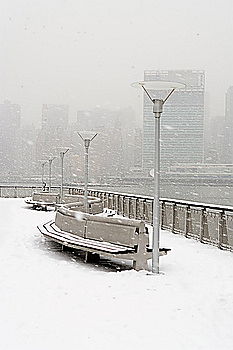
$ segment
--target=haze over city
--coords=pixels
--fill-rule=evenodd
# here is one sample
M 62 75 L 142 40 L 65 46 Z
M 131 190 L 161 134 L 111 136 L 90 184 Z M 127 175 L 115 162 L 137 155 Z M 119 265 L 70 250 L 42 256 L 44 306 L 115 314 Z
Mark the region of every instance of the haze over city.
M 75 119 L 77 110 L 94 108 L 96 106 L 109 109 L 131 107 L 135 110 L 137 119 L 141 121 L 142 107 L 141 93 L 129 87 L 132 82 L 143 79 L 144 69 L 203 69 L 206 73 L 206 108 L 210 117 L 224 114 L 224 98 L 227 88 L 233 84 L 233 73 L 232 69 L 233 53 L 232 41 L 233 23 L 231 18 L 233 5 L 231 0 L 219 1 L 183 1 L 127 0 L 115 2 L 111 1 L 55 0 L 46 1 L 8 0 L 0 3 L 1 37 L 2 53 L 0 59 L 0 74 L 1 80 L 0 101 L 7 99 L 22 106 L 22 120 L 26 122 L 40 124 L 42 104 L 46 103 L 70 105 L 70 118 Z

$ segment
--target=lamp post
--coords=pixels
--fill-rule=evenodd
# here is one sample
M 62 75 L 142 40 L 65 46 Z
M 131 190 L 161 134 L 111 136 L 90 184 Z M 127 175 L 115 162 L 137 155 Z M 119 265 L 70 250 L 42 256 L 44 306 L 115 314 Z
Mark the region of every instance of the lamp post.
M 54 158 L 49 158 L 48 163 L 49 161 L 49 192 L 51 192 L 51 178 L 52 168 L 52 164 L 53 160 L 57 157 L 52 157 Z
M 46 160 L 45 163 L 44 161 L 41 165 L 42 169 L 42 190 L 44 187 L 44 168 L 47 162 Z
M 85 152 L 84 156 L 85 160 L 85 166 L 84 191 L 84 204 L 85 212 L 87 213 L 89 212 L 88 201 L 88 163 L 89 151 L 89 147 L 91 142 L 97 135 L 97 133 L 92 137 L 85 136 L 84 133 L 82 136 L 79 132 L 78 135 L 80 136 L 84 143 L 84 148 Z
M 153 111 L 155 119 L 154 130 L 154 189 L 153 212 L 153 225 L 152 248 L 152 272 L 158 274 L 159 274 L 159 245 L 160 237 L 159 233 L 160 227 L 160 205 L 159 201 L 160 197 L 160 118 L 163 111 L 163 106 L 168 99 L 175 90 L 177 88 L 184 88 L 186 84 L 174 82 L 160 81 L 144 81 L 142 82 L 137 82 L 132 84 L 133 87 L 141 87 L 147 95 L 151 101 L 153 105 Z M 171 90 L 165 99 L 153 99 L 147 90 L 167 90 Z
M 63 186 L 64 170 L 64 158 L 65 154 L 70 150 L 68 148 L 66 151 L 62 151 L 60 152 L 61 162 L 61 183 L 60 196 L 60 200 L 62 204 L 63 196 Z

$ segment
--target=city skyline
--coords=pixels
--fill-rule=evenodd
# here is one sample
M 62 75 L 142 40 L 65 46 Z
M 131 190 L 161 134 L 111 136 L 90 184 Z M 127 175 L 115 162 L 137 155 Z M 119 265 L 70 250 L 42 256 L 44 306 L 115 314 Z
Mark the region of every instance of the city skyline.
M 141 118 L 141 98 L 130 86 L 133 81 L 142 80 L 144 69 L 167 69 L 171 70 L 188 69 L 205 70 L 207 75 L 206 87 L 209 103 L 209 116 L 224 115 L 224 93 L 229 85 L 233 85 L 232 61 L 233 57 L 232 37 L 233 27 L 231 16 L 233 5 L 231 0 L 219 1 L 188 1 L 181 0 L 164 2 L 160 0 L 156 1 L 127 0 L 122 4 L 102 0 L 97 2 L 92 2 L 69 0 L 30 2 L 23 0 L 19 3 L 15 0 L 11 0 L 0 4 L 0 17 L 3 30 L 1 32 L 2 54 L 0 60 L 0 73 L 1 79 L 0 100 L 11 99 L 22 106 L 22 120 L 38 123 L 42 104 L 66 104 L 70 106 L 71 118 L 76 118 L 73 111 L 91 109 L 98 105 L 102 108 L 123 108 L 130 106 L 134 108 L 137 120 Z
M 54 103 L 49 99 L 46 104 L 44 101 L 42 101 L 32 108 L 29 103 L 19 103 L 17 98 L 14 100 L 16 105 L 17 104 L 21 106 L 21 123 L 25 125 L 33 125 L 36 127 L 40 127 L 42 122 L 41 119 L 41 114 L 43 105 L 57 105 L 61 104 L 69 106 L 69 116 L 70 122 L 76 121 L 78 111 L 85 111 L 97 109 L 99 108 L 108 110 L 109 109 L 115 110 L 115 112 L 124 109 L 132 108 L 134 112 L 134 121 L 139 125 L 143 123 L 142 102 L 141 98 L 138 93 L 135 99 L 134 104 L 129 103 L 122 106 L 118 105 L 111 105 L 107 103 L 102 105 L 94 105 L 90 103 L 86 108 L 75 107 L 66 103 L 65 104 L 65 100 Z M 205 119 L 214 120 L 219 117 L 220 118 L 225 115 L 226 105 L 225 95 L 228 88 L 233 87 L 233 79 L 232 83 L 227 86 L 225 91 L 218 97 L 222 101 L 221 108 L 217 109 L 215 113 L 212 109 L 212 113 L 211 111 L 209 93 L 205 88 Z M 184 69 L 180 68 L 181 69 L 161 69 L 167 71 L 172 71 L 183 70 L 190 71 L 194 69 Z M 13 99 L 7 97 L 3 97 L 1 101 L 13 101 Z M 147 69 L 147 71 L 154 71 L 159 69 Z M 33 119 L 31 112 L 28 113 L 29 110 L 33 111 Z M 196 71 L 200 71 L 203 69 L 195 69 Z M 208 77 L 206 73 L 206 81 L 208 81 Z M 144 79 L 138 79 L 139 81 Z M 131 89 L 130 84 L 129 87 Z
M 91 153 L 91 163 L 96 174 L 103 179 L 107 176 L 112 176 L 116 174 L 124 176 L 146 176 L 142 166 L 143 140 L 143 128 L 134 123 L 129 123 L 129 116 L 133 113 L 133 109 L 109 110 L 100 108 L 83 111 L 76 111 L 76 120 L 72 121 L 69 117 L 69 106 L 63 105 L 50 105 L 43 104 L 41 110 L 41 123 L 39 127 L 25 126 L 21 121 L 21 106 L 9 101 L 0 103 L 2 129 L 2 137 L 0 141 L 1 161 L 1 174 L 7 177 L 17 174 L 22 177 L 40 173 L 41 162 L 52 156 L 56 156 L 55 165 L 57 175 L 59 178 L 59 149 L 71 148 L 66 160 L 66 176 L 74 181 L 82 176 L 83 170 L 82 158 L 83 152 L 81 143 L 77 135 L 77 131 L 91 130 L 99 133 Z M 226 108 L 225 124 L 215 120 L 216 127 L 210 123 L 205 125 L 204 134 L 205 145 L 204 152 L 204 157 L 197 156 L 205 163 L 211 164 L 231 164 L 229 144 L 227 145 L 228 136 L 230 115 Z M 167 103 L 162 120 L 162 131 L 168 133 L 170 137 L 165 136 L 163 144 L 168 142 L 166 148 L 166 157 L 171 156 L 170 151 L 171 132 L 182 133 L 185 125 L 185 133 L 196 127 L 198 121 L 195 116 L 195 125 L 188 125 L 185 116 L 186 112 L 195 112 L 195 108 L 189 111 L 190 98 L 183 104 L 182 100 L 184 96 L 179 96 L 177 105 L 176 100 L 177 91 L 171 98 L 171 103 Z M 180 107 L 184 108 L 180 130 L 175 131 L 173 126 L 169 124 L 165 114 L 172 106 L 172 121 Z M 186 142 L 186 146 L 180 143 L 187 148 L 185 164 L 198 162 L 192 156 L 189 160 L 189 153 L 187 146 L 189 141 L 185 136 L 182 142 Z M 184 160 L 177 158 L 178 152 L 169 164 L 173 167 Z M 151 126 L 153 123 L 152 107 L 149 103 L 147 107 Z M 200 91 L 203 98 L 204 86 L 204 73 L 200 72 L 202 76 L 200 81 L 203 86 Z M 182 73 L 172 70 L 169 74 Z M 195 136 L 190 142 L 196 143 Z M 102 177 L 102 168 L 106 169 Z M 161 71 L 166 75 L 168 71 Z M 148 71 L 153 74 L 157 71 Z M 162 156 L 163 154 L 164 147 L 162 145 Z M 230 86 L 228 92 L 233 90 Z M 190 71 L 184 71 L 189 75 Z M 186 95 L 190 94 L 188 89 Z M 57 121 L 60 122 L 54 127 Z M 225 152 L 228 146 L 229 151 Z

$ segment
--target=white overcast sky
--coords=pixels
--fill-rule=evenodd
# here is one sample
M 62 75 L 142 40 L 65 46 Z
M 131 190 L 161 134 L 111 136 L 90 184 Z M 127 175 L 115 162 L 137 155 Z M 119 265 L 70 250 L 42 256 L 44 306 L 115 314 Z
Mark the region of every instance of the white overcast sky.
M 224 97 L 226 89 L 233 84 L 233 0 L 227 0 L 110 0 L 0 0 L 1 45 L 0 68 L 0 102 L 7 99 L 22 105 L 22 117 L 26 120 L 38 121 L 41 117 L 41 104 L 46 103 L 70 104 L 73 117 L 76 109 L 88 109 L 99 105 L 107 108 L 132 106 L 140 115 L 141 111 L 139 92 L 129 86 L 132 82 L 143 79 L 144 69 L 206 69 L 206 86 L 210 115 L 224 115 Z

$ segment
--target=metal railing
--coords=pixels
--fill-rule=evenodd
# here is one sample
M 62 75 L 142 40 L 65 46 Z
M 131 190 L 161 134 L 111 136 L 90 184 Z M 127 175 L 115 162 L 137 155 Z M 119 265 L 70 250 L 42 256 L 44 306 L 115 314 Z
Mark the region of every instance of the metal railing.
M 42 187 L 40 186 L 36 186 L 18 185 L 1 185 L 0 188 L 0 197 L 7 198 L 21 198 L 29 196 L 31 196 L 34 191 Z
M 161 198 L 160 201 L 160 210 L 161 228 L 168 230 L 174 233 L 181 234 L 187 237 L 196 239 L 203 243 L 208 243 L 219 247 L 219 248 L 233 251 L 233 207 L 219 206 L 208 204 Z M 105 207 L 117 211 L 117 213 L 126 217 L 143 220 L 151 225 L 153 220 L 152 211 L 153 213 L 153 198 L 151 197 L 96 190 L 89 190 L 88 195 L 97 197 L 102 199 Z M 83 194 L 83 189 L 70 188 L 71 194 Z
M 233 207 L 219 206 L 208 204 L 161 198 L 160 201 L 160 209 L 161 225 L 162 229 L 170 230 L 171 232 L 183 235 L 187 237 L 196 239 L 201 242 L 211 244 L 219 247 L 219 248 L 233 251 Z M 103 201 L 103 207 L 118 211 L 116 212 L 125 217 L 143 220 L 149 224 L 152 225 L 153 198 L 151 197 L 90 189 L 87 195 L 99 198 Z M 23 197 L 32 195 L 34 191 L 42 188 L 39 186 L 12 186 L 0 186 L 0 197 Z M 73 187 L 64 187 L 69 194 L 76 195 L 84 195 L 84 189 Z M 58 186 L 54 186 L 53 189 L 58 189 Z

